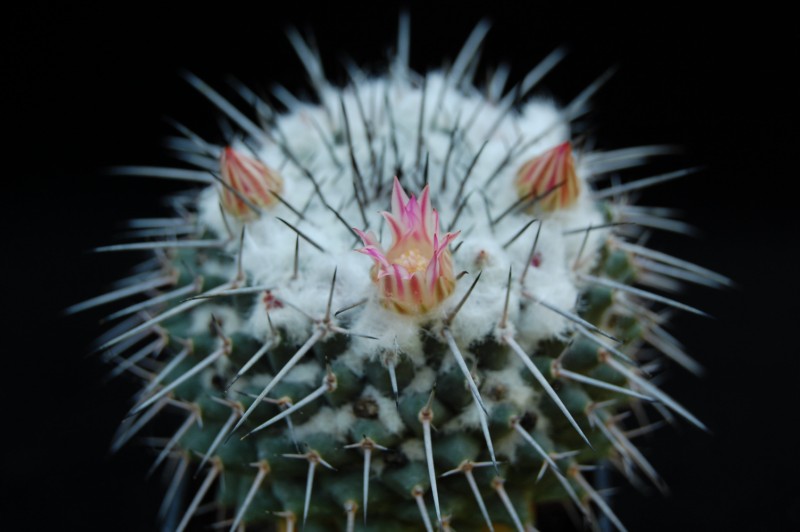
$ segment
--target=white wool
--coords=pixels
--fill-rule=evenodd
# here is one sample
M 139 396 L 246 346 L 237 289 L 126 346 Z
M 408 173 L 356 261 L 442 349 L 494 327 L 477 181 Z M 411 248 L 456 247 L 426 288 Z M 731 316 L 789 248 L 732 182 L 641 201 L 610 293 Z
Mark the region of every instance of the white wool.
M 397 434 L 401 433 L 404 429 L 404 425 L 401 419 L 396 405 L 393 399 L 390 399 L 372 386 L 366 386 L 361 397 L 371 398 L 377 403 L 378 409 L 378 417 L 382 424 L 389 432 Z
M 489 390 L 496 386 L 503 386 L 508 392 L 504 399 L 512 403 L 523 411 L 528 408 L 531 404 L 535 404 L 534 400 L 538 397 L 539 393 L 531 388 L 523 378 L 521 371 L 528 372 L 527 368 L 519 368 L 512 364 L 502 370 L 498 371 L 485 371 L 483 378 L 482 390 Z
M 432 368 L 425 366 L 417 369 L 414 377 L 405 390 L 416 393 L 430 393 L 436 378 L 436 373 Z
M 296 438 L 301 441 L 311 435 L 322 433 L 338 441 L 344 441 L 348 439 L 349 432 L 356 420 L 356 418 L 352 411 L 351 405 L 349 404 L 337 409 L 328 406 L 324 406 L 309 420 L 305 423 L 295 427 L 294 432 Z
M 311 383 L 315 385 L 320 384 L 322 380 L 323 369 L 316 361 L 303 364 L 298 364 L 284 377 L 283 381 L 289 383 L 297 383 L 306 384 Z
M 412 461 L 425 461 L 426 459 L 425 451 L 422 439 L 407 439 L 400 446 L 401 452 Z
M 509 242 L 532 218 L 527 212 L 514 212 L 497 218 L 520 198 L 514 184 L 517 169 L 525 162 L 569 138 L 569 124 L 559 109 L 548 99 L 535 99 L 508 113 L 473 89 L 463 92 L 445 84 L 443 73 L 433 72 L 426 77 L 423 157 L 428 154 L 432 204 L 440 212 L 440 234 L 448 231 L 460 201 L 468 199 L 453 230 L 462 232 L 451 246 L 462 245 L 453 257 L 455 273 L 467 271 L 448 300 L 425 316 L 403 316 L 381 306 L 372 277 L 373 260 L 356 251 L 362 245 L 350 229 L 368 227 L 377 233 L 385 251 L 392 241 L 379 211 L 388 210 L 395 160 L 391 139 L 396 139 L 404 172 L 404 185 L 408 193 L 418 195 L 417 151 L 422 90 L 402 78 L 368 78 L 359 74 L 356 88 L 324 88 L 324 106 L 290 101 L 291 112 L 277 117 L 277 130 L 296 160 L 288 160 L 282 147 L 267 139 L 258 156 L 266 165 L 279 170 L 285 184 L 280 196 L 292 207 L 303 212 L 302 218 L 282 203 L 264 211 L 259 219 L 247 224 L 242 261 L 248 285 L 267 286 L 284 307 L 269 310 L 273 325 L 284 331 L 288 341 L 300 345 L 323 325 L 334 269 L 337 273 L 331 312 L 367 300 L 329 323 L 376 339 L 354 336 L 342 360 L 359 375 L 364 362 L 390 352 L 404 353 L 420 369 L 425 363 L 418 326 L 431 321 L 436 325 L 455 308 L 479 273 L 482 278 L 449 327 L 462 348 L 495 332 L 503 314 L 509 268 L 513 273 L 506 331 L 513 331 L 521 345 L 530 352 L 540 340 L 563 336 L 571 329 L 570 321 L 538 303 L 538 299 L 565 311 L 573 311 L 579 291 L 578 274 L 593 267 L 594 252 L 607 238 L 608 230 L 591 230 L 584 246 L 585 231 L 569 234 L 563 232 L 602 224 L 605 218 L 591 198 L 586 166 L 578 164 L 577 171 L 582 180 L 581 194 L 575 205 L 544 215 L 513 242 Z M 372 190 L 381 182 L 384 194 L 364 205 L 363 214 L 354 198 L 354 173 L 340 108 L 340 96 L 345 107 L 353 153 L 365 188 Z M 201 222 L 222 238 L 228 234 L 214 189 L 203 192 L 199 212 Z M 265 307 L 260 298 L 248 319 L 248 329 L 256 338 L 271 338 Z M 450 129 L 474 115 L 474 121 L 454 145 L 448 165 L 446 190 L 442 190 L 442 174 L 451 144 Z M 541 234 L 536 249 L 542 263 L 528 268 L 522 294 L 519 284 L 537 229 Z M 428 392 L 436 375 L 421 369 L 411 385 L 414 391 Z M 373 142 L 370 146 L 355 92 L 369 115 Z M 242 226 L 228 215 L 228 225 L 237 236 Z M 512 147 L 521 147 L 508 164 L 500 167 Z M 233 277 L 235 265 L 220 265 L 220 272 Z M 294 276 L 295 244 L 299 240 L 299 265 Z M 323 204 L 308 173 L 312 175 L 324 200 Z M 372 169 L 382 152 L 382 167 Z M 387 93 L 392 105 L 388 111 L 384 103 Z
M 512 463 L 516 461 L 516 456 L 517 448 L 524 443 L 521 437 L 516 432 L 512 432 L 503 437 L 493 441 L 493 444 L 497 457 L 503 457 L 508 461 Z
M 450 419 L 441 429 L 442 433 L 462 432 L 466 429 L 470 430 L 474 430 L 480 427 L 480 419 L 477 408 L 477 407 L 473 405 L 466 408 L 458 415 Z
M 228 335 L 238 331 L 242 327 L 241 317 L 232 307 L 212 304 L 208 304 L 199 308 L 190 314 L 191 318 L 191 323 L 188 331 L 191 336 L 200 335 L 209 333 L 212 321 L 212 315 L 221 324 L 223 332 Z
M 414 317 L 399 315 L 383 307 L 374 297 L 367 303 L 366 307 L 353 324 L 353 330 L 376 337 L 376 340 L 357 337 L 353 338 L 350 351 L 366 359 L 373 359 L 382 352 L 398 353 L 410 357 L 416 366 L 424 365 L 424 357 L 419 332 L 419 320 Z

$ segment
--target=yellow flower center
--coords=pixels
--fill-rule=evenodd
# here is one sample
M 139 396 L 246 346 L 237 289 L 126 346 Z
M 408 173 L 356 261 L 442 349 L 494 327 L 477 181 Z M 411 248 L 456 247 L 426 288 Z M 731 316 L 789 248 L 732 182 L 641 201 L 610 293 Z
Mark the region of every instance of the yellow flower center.
M 406 251 L 396 259 L 395 263 L 403 267 L 411 274 L 422 271 L 425 271 L 428 265 L 429 259 L 422 255 L 415 247 Z

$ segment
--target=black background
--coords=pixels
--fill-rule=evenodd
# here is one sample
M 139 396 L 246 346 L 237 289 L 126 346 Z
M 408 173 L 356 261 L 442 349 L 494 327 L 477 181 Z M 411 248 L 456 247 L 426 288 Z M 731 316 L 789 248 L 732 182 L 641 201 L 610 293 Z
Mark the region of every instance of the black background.
M 112 8 L 28 4 L 4 15 L 2 64 L 5 146 L 2 213 L 5 245 L 3 302 L 5 382 L 2 403 L 5 425 L 1 471 L 6 521 L 17 519 L 14 530 L 84 529 L 135 531 L 154 530 L 153 516 L 162 490 L 157 479 L 143 480 L 153 456 L 135 444 L 110 457 L 107 445 L 134 389 L 132 383 L 99 384 L 105 369 L 85 354 L 102 312 L 63 318 L 59 310 L 96 293 L 127 270 L 135 257 L 90 254 L 87 250 L 112 241 L 124 218 L 163 213 L 157 199 L 175 186 L 152 180 L 105 176 L 103 169 L 117 164 L 169 164 L 160 141 L 172 131 L 163 118 L 170 116 L 211 135 L 216 130 L 214 110 L 178 76 L 186 68 L 219 87 L 230 73 L 253 87 L 279 82 L 292 89 L 305 89 L 304 74 L 283 33 L 288 23 L 314 30 L 329 72 L 342 74 L 339 60 L 345 52 L 362 65 L 380 67 L 396 37 L 397 4 L 313 6 L 303 1 L 282 6 L 243 7 L 227 1 L 219 6 L 151 7 L 131 2 Z M 603 149 L 664 142 L 684 146 L 685 153 L 661 163 L 655 171 L 702 164 L 705 171 L 646 193 L 641 203 L 681 207 L 687 220 L 702 230 L 698 239 L 666 235 L 658 238 L 658 246 L 735 278 L 740 287 L 723 291 L 689 289 L 684 300 L 711 312 L 715 319 L 680 316 L 673 329 L 709 372 L 702 380 L 673 369 L 664 388 L 710 426 L 711 436 L 684 425 L 641 444 L 673 490 L 671 497 L 639 494 L 622 482 L 614 508 L 631 530 L 786 529 L 800 526 L 795 393 L 800 372 L 796 336 L 798 317 L 797 231 L 796 164 L 789 164 L 797 136 L 788 119 L 795 95 L 786 75 L 796 62 L 788 50 L 791 34 L 780 13 L 701 13 L 667 4 L 645 9 L 550 7 L 492 2 L 490 6 L 429 2 L 412 6 L 412 66 L 421 71 L 454 57 L 474 24 L 484 15 L 494 22 L 484 53 L 485 66 L 508 60 L 516 81 L 552 48 L 565 43 L 572 49 L 568 58 L 542 85 L 564 104 L 611 65 L 620 69 L 594 101 L 593 134 Z

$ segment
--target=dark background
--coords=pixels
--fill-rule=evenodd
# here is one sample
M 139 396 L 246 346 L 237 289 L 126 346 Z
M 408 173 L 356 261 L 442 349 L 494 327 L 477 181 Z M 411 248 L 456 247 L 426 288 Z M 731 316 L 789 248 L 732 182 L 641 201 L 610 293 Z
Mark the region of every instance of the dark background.
M 7 251 L 3 254 L 6 385 L 1 388 L 5 425 L 1 474 L 7 519 L 21 519 L 13 530 L 82 529 L 135 531 L 154 530 L 153 516 L 162 490 L 157 479 L 143 480 L 153 456 L 135 444 L 110 457 L 107 446 L 135 388 L 132 383 L 99 384 L 106 369 L 85 354 L 103 312 L 63 318 L 61 309 L 97 293 L 134 263 L 133 255 L 91 255 L 89 248 L 111 242 L 125 218 L 163 213 L 157 199 L 175 187 L 168 183 L 103 175 L 103 168 L 120 164 L 170 164 L 159 141 L 173 131 L 162 118 L 173 117 L 211 135 L 216 130 L 214 110 L 178 76 L 186 68 L 219 88 L 230 73 L 253 87 L 279 82 L 292 89 L 305 89 L 304 74 L 283 33 L 287 24 L 313 29 L 329 70 L 341 79 L 340 53 L 348 53 L 361 65 L 380 67 L 395 40 L 398 5 L 316 7 L 300 1 L 284 6 L 243 7 L 227 1 L 218 7 L 149 7 L 135 2 L 112 8 L 28 4 L 5 14 L 3 25 L 2 84 L 6 141 L 2 215 Z M 481 6 L 429 2 L 412 7 L 412 67 L 423 71 L 453 57 L 476 22 L 485 15 L 495 22 L 484 51 L 484 65 L 510 61 L 514 82 L 558 44 L 569 44 L 572 53 L 542 86 L 564 104 L 611 65 L 620 70 L 596 98 L 590 119 L 599 148 L 658 143 L 681 144 L 686 152 L 648 169 L 657 171 L 701 164 L 705 171 L 646 193 L 641 203 L 681 207 L 685 219 L 702 229 L 698 239 L 666 235 L 658 238 L 659 247 L 735 278 L 740 287 L 722 292 L 691 288 L 683 299 L 715 315 L 714 319 L 679 316 L 673 329 L 708 371 L 706 378 L 696 379 L 675 368 L 664 388 L 711 427 L 709 436 L 684 424 L 640 443 L 673 490 L 671 497 L 639 494 L 620 479 L 615 509 L 631 530 L 787 529 L 800 526 L 795 395 L 800 370 L 796 336 L 798 317 L 797 235 L 796 164 L 788 165 L 797 135 L 788 118 L 795 95 L 785 74 L 797 60 L 789 61 L 789 32 L 780 13 L 702 13 L 666 5 L 640 10 L 537 7 L 534 3 Z

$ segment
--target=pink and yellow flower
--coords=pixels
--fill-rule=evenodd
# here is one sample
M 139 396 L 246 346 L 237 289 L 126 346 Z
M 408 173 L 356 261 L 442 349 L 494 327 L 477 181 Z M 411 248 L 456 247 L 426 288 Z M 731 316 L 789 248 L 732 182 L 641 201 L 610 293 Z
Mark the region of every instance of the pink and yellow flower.
M 283 181 L 277 172 L 271 169 L 261 162 L 236 151 L 230 147 L 226 147 L 221 156 L 220 163 L 222 180 L 228 186 L 223 186 L 220 192 L 220 200 L 225 210 L 241 220 L 250 220 L 257 217 L 257 212 L 249 206 L 248 202 L 258 208 L 270 207 L 277 203 L 277 197 L 271 192 L 280 193 L 283 188 Z
M 448 249 L 449 244 L 457 237 L 460 232 L 446 234 L 440 238 L 438 212 L 431 207 L 428 186 L 423 190 L 419 200 L 413 195 L 409 198 L 395 177 L 391 203 L 392 213 L 382 212 L 392 233 L 393 243 L 385 253 L 373 233 L 356 230 L 366 246 L 358 251 L 371 257 L 375 262 L 372 272 L 373 281 L 378 285 L 382 304 L 402 314 L 421 315 L 435 308 L 453 292 L 455 285 L 452 257 Z
M 549 212 L 570 207 L 578 198 L 580 191 L 580 183 L 576 175 L 574 158 L 572 154 L 571 143 L 567 141 L 524 163 L 518 171 L 516 182 L 517 190 L 520 197 L 530 198 L 531 202 L 530 212 Z

